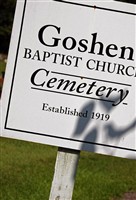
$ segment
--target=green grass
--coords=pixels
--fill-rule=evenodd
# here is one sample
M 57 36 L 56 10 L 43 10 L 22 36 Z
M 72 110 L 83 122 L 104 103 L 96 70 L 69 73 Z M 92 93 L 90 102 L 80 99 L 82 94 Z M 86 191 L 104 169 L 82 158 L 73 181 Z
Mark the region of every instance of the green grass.
M 77 177 L 77 181 L 75 186 L 75 199 L 79 199 L 81 194 L 83 193 L 82 197 L 85 196 L 85 200 L 108 200 L 113 198 L 114 197 L 119 197 L 124 193 L 130 191 L 136 191 L 136 161 L 132 160 L 125 159 L 108 156 L 104 156 L 96 154 L 82 153 L 81 160 L 79 165 L 79 169 Z
M 0 199 L 3 200 L 48 200 L 52 180 L 54 171 L 55 159 L 56 161 L 57 148 L 55 147 L 16 140 L 1 138 L 1 171 L 0 182 L 1 186 Z M 73 196 L 73 200 L 110 200 L 116 197 L 120 197 L 124 192 L 135 191 L 136 193 L 136 161 L 132 160 L 100 155 L 86 152 L 81 152 L 81 155 L 78 168 Z

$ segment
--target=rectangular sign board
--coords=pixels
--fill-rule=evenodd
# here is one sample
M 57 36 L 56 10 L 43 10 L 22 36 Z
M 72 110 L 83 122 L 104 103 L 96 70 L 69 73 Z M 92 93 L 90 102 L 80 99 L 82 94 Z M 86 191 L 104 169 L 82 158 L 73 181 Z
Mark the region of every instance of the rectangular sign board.
M 135 45 L 136 6 L 132 4 L 121 3 L 114 1 L 75 1 L 33 0 L 18 0 L 16 10 L 11 40 L 3 92 L 2 95 L 2 125 L 1 134 L 2 136 L 64 147 L 73 149 L 90 151 L 105 154 L 135 159 L 136 155 L 136 67 Z

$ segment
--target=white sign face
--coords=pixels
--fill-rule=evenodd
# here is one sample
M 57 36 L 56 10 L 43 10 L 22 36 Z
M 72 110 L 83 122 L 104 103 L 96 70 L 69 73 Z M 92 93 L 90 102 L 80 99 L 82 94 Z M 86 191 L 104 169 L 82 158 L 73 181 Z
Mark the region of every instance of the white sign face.
M 135 158 L 136 154 L 136 81 L 135 32 L 135 6 L 131 4 L 121 3 L 114 1 L 105 2 L 81 1 L 63 1 L 43 0 L 45 1 L 18 0 L 12 35 L 7 68 L 2 98 L 2 136 L 37 142 L 81 150 L 85 150 L 105 154 L 124 157 Z

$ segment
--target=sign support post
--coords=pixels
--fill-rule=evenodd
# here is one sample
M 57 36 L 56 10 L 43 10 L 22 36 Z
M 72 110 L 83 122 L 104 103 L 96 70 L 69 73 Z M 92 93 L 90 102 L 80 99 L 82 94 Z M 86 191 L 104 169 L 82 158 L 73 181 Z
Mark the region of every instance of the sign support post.
M 68 149 L 59 147 L 58 150 L 55 167 L 55 171 L 54 175 L 51 189 L 50 194 L 49 200 L 71 200 L 72 198 L 73 191 L 76 174 L 78 163 L 80 155 L 80 151 L 76 150 Z

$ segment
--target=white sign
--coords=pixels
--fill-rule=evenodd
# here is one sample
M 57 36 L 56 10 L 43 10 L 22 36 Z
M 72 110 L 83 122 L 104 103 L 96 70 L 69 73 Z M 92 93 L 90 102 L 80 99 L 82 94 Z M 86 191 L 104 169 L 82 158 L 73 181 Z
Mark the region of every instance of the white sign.
M 131 4 L 121 3 L 114 1 L 105 2 L 81 1 L 63 1 L 43 0 L 45 1 L 18 0 L 11 41 L 6 74 L 2 98 L 2 136 L 64 147 L 74 149 L 85 150 L 105 154 L 131 158 L 135 158 L 136 154 L 136 87 L 135 44 L 135 5 Z

